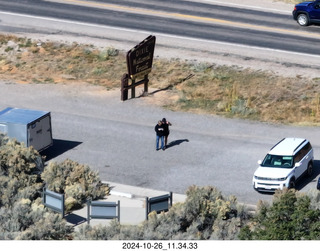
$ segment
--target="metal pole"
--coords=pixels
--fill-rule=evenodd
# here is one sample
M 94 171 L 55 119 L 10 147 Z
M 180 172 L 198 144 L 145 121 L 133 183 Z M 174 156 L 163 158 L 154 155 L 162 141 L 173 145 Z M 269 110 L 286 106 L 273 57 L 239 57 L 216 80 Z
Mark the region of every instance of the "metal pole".
M 62 194 L 62 218 L 64 218 L 65 214 L 65 196 L 66 195 Z
M 118 200 L 118 221 L 120 224 L 120 200 Z
M 88 200 L 87 203 L 87 221 L 89 225 L 90 223 L 90 210 L 91 200 Z
M 43 196 L 42 201 L 45 206 L 46 200 L 46 189 L 44 186 L 43 191 Z
M 148 220 L 149 208 L 149 199 L 150 198 L 146 197 L 146 220 Z

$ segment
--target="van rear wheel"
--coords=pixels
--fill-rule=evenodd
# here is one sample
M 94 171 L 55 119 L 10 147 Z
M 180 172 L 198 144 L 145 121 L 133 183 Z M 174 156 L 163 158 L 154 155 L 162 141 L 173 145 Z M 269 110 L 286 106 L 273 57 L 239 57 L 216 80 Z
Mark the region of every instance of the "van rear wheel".
M 309 162 L 307 170 L 307 174 L 310 178 L 312 176 L 313 172 L 313 166 L 312 162 Z

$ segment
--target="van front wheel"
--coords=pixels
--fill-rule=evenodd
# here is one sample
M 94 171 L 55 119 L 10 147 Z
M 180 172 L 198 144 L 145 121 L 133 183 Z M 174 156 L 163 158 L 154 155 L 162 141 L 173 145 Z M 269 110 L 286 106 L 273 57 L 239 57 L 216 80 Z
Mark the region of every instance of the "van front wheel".
M 293 179 L 291 179 L 289 183 L 289 189 L 295 189 L 295 180 Z

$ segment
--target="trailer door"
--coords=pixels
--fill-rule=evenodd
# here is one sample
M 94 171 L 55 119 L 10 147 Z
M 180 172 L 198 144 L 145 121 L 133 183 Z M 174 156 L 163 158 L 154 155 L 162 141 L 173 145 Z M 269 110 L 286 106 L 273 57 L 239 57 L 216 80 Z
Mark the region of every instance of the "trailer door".
M 33 146 L 36 150 L 40 151 L 52 145 L 53 141 L 52 138 L 51 121 L 50 114 L 49 114 L 31 123 L 28 127 L 28 136 L 29 134 L 28 141 L 28 146 Z

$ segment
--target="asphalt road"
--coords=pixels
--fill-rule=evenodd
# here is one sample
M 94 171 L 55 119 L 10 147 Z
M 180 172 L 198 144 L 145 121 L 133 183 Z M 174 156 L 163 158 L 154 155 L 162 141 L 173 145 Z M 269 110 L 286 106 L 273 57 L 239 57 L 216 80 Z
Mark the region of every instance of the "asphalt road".
M 40 41 L 79 42 L 103 47 L 112 46 L 121 50 L 127 51 L 151 34 L 157 37 L 155 56 L 201 61 L 221 65 L 235 65 L 260 70 L 269 70 L 277 74 L 289 76 L 306 76 L 314 78 L 320 77 L 318 71 L 320 63 L 317 46 L 319 38 L 319 26 L 300 27 L 291 17 L 292 5 L 262 0 L 258 2 L 251 0 L 231 0 L 227 2 L 208 0 L 194 2 L 190 1 L 175 1 L 165 2 L 140 0 L 130 1 L 119 1 L 118 5 L 108 4 L 109 0 L 96 2 L 77 0 L 64 1 L 60 0 L 27 0 L 23 1 L 13 0 L 2 0 L 0 4 L 0 32 L 29 37 Z
M 190 185 L 206 186 L 215 186 L 226 196 L 235 195 L 241 203 L 256 204 L 260 199 L 270 201 L 272 196 L 255 192 L 251 184 L 251 179 L 257 165 L 257 160 L 263 158 L 270 147 L 283 137 L 305 137 L 311 140 L 314 146 L 315 158 L 319 159 L 320 138 L 317 128 L 292 127 L 221 118 L 216 116 L 198 115 L 180 112 L 166 111 L 156 106 L 150 105 L 149 100 L 153 96 L 133 99 L 124 102 L 120 101 L 120 94 L 118 90 L 109 92 L 100 87 L 81 85 L 20 84 L 8 83 L 0 83 L 0 110 L 8 106 L 51 111 L 54 142 L 54 146 L 44 152 L 48 161 L 62 161 L 68 158 L 83 164 L 87 164 L 95 170 L 99 171 L 102 180 L 124 184 L 184 194 Z M 154 127 L 157 121 L 164 117 L 172 123 L 171 132 L 169 137 L 170 147 L 164 151 L 155 151 L 155 136 Z M 316 177 L 320 172 L 320 166 L 316 160 L 314 177 L 300 184 L 298 188 L 304 191 L 316 188 Z
M 1 0 L 0 5 L 0 11 L 6 13 L 14 13 L 20 16 L 35 16 L 41 19 L 54 19 L 74 22 L 116 27 L 123 29 L 139 30 L 151 33 L 160 33 L 175 36 L 181 36 L 229 43 L 240 44 L 253 47 L 266 48 L 320 56 L 317 46 L 320 37 L 318 28 L 314 26 L 306 28 L 299 27 L 292 19 L 291 12 L 281 12 L 276 13 L 272 11 L 243 8 L 234 5 L 224 6 L 213 3 L 185 1 L 170 1 L 166 0 L 160 1 L 141 0 L 131 1 L 95 1 L 73 0 L 65 1 L 53 0 L 49 1 L 39 0 Z

